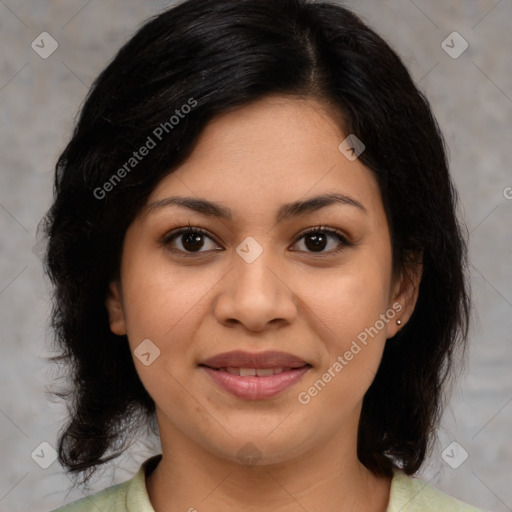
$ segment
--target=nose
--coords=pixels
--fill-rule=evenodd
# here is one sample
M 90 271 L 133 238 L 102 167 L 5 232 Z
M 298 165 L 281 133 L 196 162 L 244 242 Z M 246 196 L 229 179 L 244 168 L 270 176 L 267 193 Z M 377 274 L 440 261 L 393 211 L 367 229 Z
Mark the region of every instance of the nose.
M 219 322 L 229 326 L 239 326 L 249 331 L 256 332 L 268 329 L 270 325 L 277 327 L 283 325 L 292 323 L 297 314 L 297 298 L 293 290 L 293 284 L 285 268 L 285 264 L 277 264 L 275 257 L 271 257 L 270 250 L 265 250 L 253 261 L 246 259 L 235 252 L 232 269 L 222 281 L 215 303 L 214 312 Z

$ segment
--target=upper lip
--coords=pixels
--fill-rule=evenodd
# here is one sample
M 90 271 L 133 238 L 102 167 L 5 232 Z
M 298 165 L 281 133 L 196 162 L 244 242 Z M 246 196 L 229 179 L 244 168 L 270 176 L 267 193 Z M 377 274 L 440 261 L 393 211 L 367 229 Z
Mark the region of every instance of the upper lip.
M 269 351 L 254 353 L 243 351 L 232 351 L 219 354 L 203 361 L 200 365 L 207 366 L 215 369 L 228 367 L 237 368 L 278 368 L 282 367 L 297 368 L 302 367 L 309 364 L 300 358 L 288 353 L 277 351 Z

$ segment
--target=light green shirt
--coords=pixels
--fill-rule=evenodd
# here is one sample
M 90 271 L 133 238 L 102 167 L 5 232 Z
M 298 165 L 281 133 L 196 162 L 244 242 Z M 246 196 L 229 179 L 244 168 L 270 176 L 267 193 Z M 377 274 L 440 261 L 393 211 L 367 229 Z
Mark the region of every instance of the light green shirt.
M 52 511 L 55 512 L 155 512 L 148 497 L 145 481 L 146 472 L 151 471 L 160 459 L 161 455 L 155 455 L 142 463 L 139 470 L 133 478 L 124 482 L 107 488 L 95 494 L 81 499 Z M 387 512 L 483 512 L 479 509 L 475 508 L 445 494 L 419 479 L 411 477 L 400 471 L 395 471 L 391 484 L 390 497 Z

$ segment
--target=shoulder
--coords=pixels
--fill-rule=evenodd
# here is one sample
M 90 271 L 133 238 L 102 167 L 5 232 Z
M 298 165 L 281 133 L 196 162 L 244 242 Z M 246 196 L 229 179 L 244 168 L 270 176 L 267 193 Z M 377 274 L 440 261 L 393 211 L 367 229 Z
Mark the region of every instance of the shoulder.
M 100 510 L 103 512 L 124 512 L 129 510 L 127 507 L 127 494 L 133 479 L 107 488 L 95 494 L 85 497 L 56 509 L 51 512 L 96 512 Z
M 391 484 L 390 501 L 388 507 L 387 512 L 426 512 L 430 511 L 434 512 L 484 512 L 442 492 L 418 478 L 411 477 L 400 471 L 395 471 Z
M 160 460 L 161 454 L 150 458 L 143 462 L 134 477 L 124 482 L 109 487 L 89 496 L 85 497 L 56 509 L 50 512 L 130 512 L 134 511 L 141 512 L 154 512 L 147 493 L 145 478 L 147 472 Z

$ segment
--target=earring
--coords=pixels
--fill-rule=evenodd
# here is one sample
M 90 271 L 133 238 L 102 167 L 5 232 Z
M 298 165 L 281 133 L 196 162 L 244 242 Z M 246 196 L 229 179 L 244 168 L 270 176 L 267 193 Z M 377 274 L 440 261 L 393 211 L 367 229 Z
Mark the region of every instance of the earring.
M 399 324 L 399 327 L 402 323 L 402 322 L 399 318 L 396 322 L 398 326 Z

